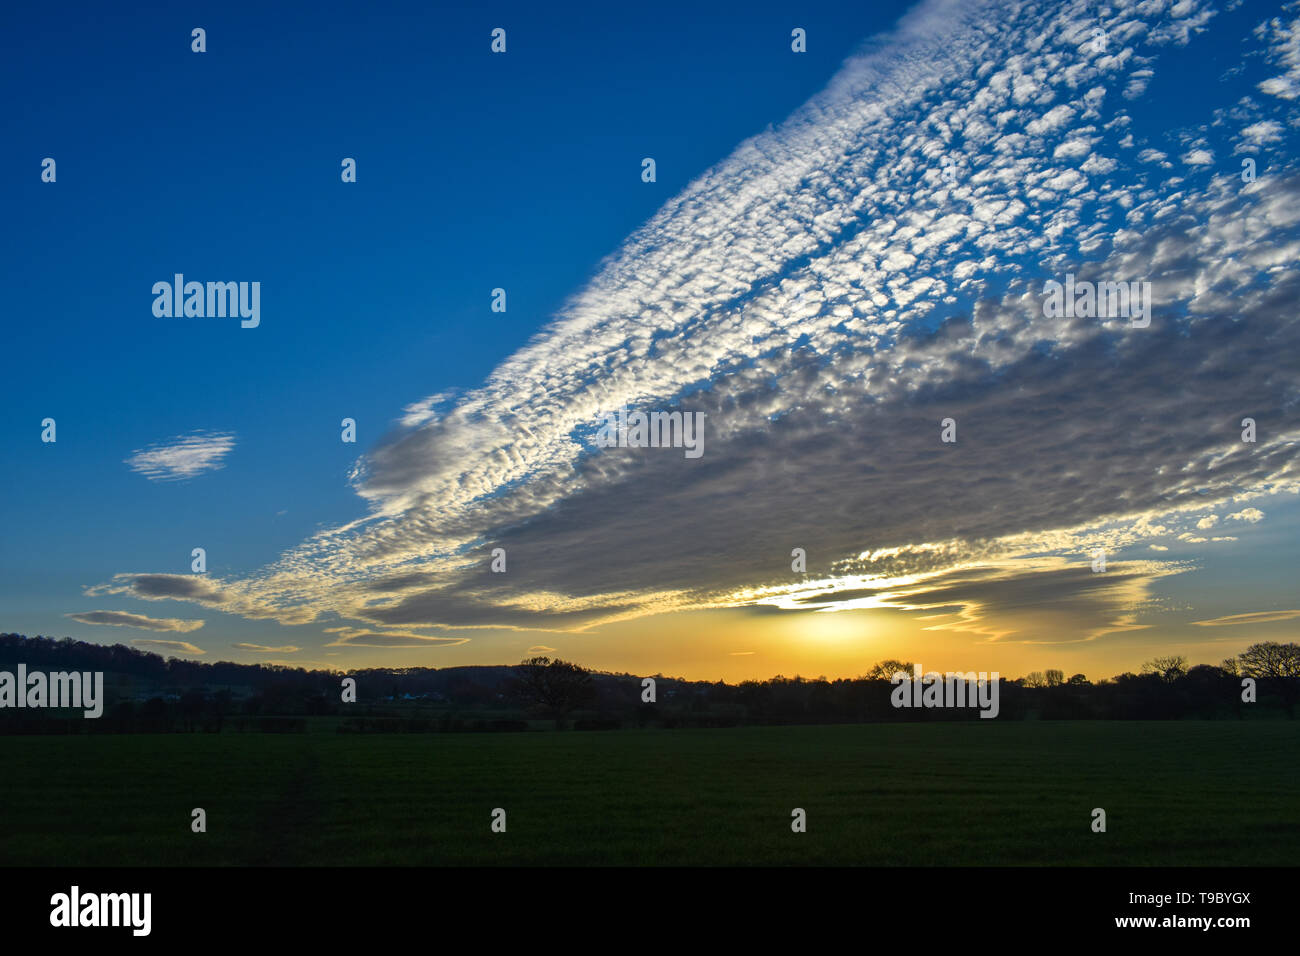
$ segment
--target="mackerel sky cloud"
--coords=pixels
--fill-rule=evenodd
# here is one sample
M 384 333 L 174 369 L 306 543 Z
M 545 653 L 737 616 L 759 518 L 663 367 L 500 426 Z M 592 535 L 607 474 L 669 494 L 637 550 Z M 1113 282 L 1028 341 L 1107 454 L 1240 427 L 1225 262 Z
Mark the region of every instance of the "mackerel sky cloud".
M 784 611 L 895 607 L 984 640 L 1078 643 L 1136 627 L 1158 581 L 1196 568 L 1195 552 L 1267 524 L 1270 504 L 1300 491 L 1296 419 L 1300 365 L 1277 358 L 1300 354 L 1294 306 L 1300 299 L 1300 174 L 1290 161 L 1299 121 L 1296 9 L 1229 39 L 1251 48 L 1247 71 L 1174 128 L 1147 102 L 1167 59 L 1193 57 L 1225 13 L 1206 2 L 1093 4 L 925 2 L 843 65 L 822 94 L 700 175 L 619 247 L 544 329 L 473 390 L 415 396 L 393 415 L 393 430 L 358 461 L 351 480 L 367 511 L 352 522 L 320 531 L 257 574 L 211 574 L 198 594 L 189 575 L 124 572 L 89 593 L 191 601 L 249 618 L 299 624 L 339 618 L 330 646 L 413 647 L 472 640 L 475 629 L 565 631 L 666 610 L 741 607 Z M 602 413 L 616 408 L 705 412 L 704 453 L 595 446 Z M 1150 282 L 1153 306 L 1149 328 L 1118 318 L 1044 316 L 1043 282 L 1069 274 L 1088 282 Z M 188 478 L 220 465 L 234 437 L 206 434 L 135 453 L 130 466 L 153 479 Z M 1094 548 L 1115 556 L 1106 576 L 1091 573 Z M 490 573 L 491 549 L 505 548 L 510 572 Z M 791 549 L 807 550 L 807 574 L 791 573 Z M 940 421 L 956 421 L 957 443 L 940 443 Z M 1257 442 L 1241 441 L 1245 417 L 1258 423 Z M 1243 182 L 1241 159 L 1250 154 L 1259 174 Z

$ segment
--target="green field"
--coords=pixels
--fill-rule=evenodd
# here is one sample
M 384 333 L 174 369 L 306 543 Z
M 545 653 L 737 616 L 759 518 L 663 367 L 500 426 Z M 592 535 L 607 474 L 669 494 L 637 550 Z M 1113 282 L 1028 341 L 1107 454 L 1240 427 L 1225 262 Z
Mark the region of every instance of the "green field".
M 1293 865 L 1300 849 L 1300 724 L 1288 722 L 975 722 L 706 730 L 413 735 L 261 734 L 0 737 L 5 779 L 0 791 L 0 863 L 7 865 L 764 864 L 961 865 Z M 797 806 L 808 811 L 807 833 L 791 833 L 790 813 Z M 507 810 L 507 833 L 491 833 L 489 816 L 496 806 Z M 207 809 L 208 833 L 192 834 L 190 810 Z M 1108 833 L 1092 833 L 1092 808 L 1106 808 Z

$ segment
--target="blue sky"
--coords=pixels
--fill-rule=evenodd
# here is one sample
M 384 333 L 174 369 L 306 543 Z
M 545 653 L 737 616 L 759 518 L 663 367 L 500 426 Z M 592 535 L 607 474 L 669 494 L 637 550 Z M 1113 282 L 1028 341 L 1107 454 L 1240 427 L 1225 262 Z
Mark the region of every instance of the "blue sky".
M 187 640 L 213 658 L 264 659 L 232 645 L 296 646 L 301 660 L 432 663 L 498 660 L 596 628 L 607 664 L 618 665 L 621 623 L 646 616 L 765 606 L 895 612 L 915 642 L 927 610 L 954 607 L 951 632 L 981 642 L 1064 640 L 1093 644 L 1155 629 L 1200 618 L 1288 611 L 1295 524 L 1295 320 L 1275 312 L 1296 274 L 1267 255 L 1294 240 L 1295 6 L 1158 2 L 1139 4 L 914 5 L 667 4 L 648 9 L 334 10 L 230 5 L 85 14 L 27 8 L 3 14 L 20 47 L 0 64 L 8 111 L 4 247 L 9 283 L 3 574 L 4 629 L 103 640 Z M 1044 279 L 1068 272 L 1156 282 L 1159 313 L 1148 340 L 1117 328 L 1034 326 L 1040 365 L 988 343 L 1031 334 L 980 309 L 1020 315 Z M 659 408 L 707 405 L 717 437 L 700 465 L 554 452 L 609 395 Z M 1035 598 L 901 596 L 984 562 L 1011 591 L 1077 563 L 1089 539 L 1138 564 L 1098 605 L 1094 584 L 1062 584 L 1061 616 L 1031 627 Z M 992 488 L 1017 427 L 1016 389 L 1062 411 L 1061 435 L 1042 441 L 1006 496 L 970 494 L 977 514 L 893 507 L 899 494 L 961 499 L 964 480 Z M 245 330 L 233 319 L 156 319 L 150 287 L 180 271 L 190 280 L 260 280 L 262 325 Z M 137 451 L 198 432 L 232 436 L 219 467 L 177 482 L 150 480 L 124 462 Z M 222 600 L 154 602 L 119 575 L 187 575 L 194 546 L 204 547 Z M 944 408 L 957 409 L 967 458 L 937 466 L 933 449 L 881 436 L 930 434 Z M 1258 408 L 1266 418 L 1257 466 L 1203 441 Z M 207 623 L 190 631 L 95 626 L 65 615 L 101 610 Z M 1199 488 L 1156 487 L 1115 508 L 1124 489 L 1210 455 Z M 518 557 L 517 570 L 485 585 L 472 569 L 494 543 Z M 1171 258 L 1159 230 L 1185 236 L 1179 217 L 1216 228 Z M 791 583 L 786 554 L 807 540 L 817 572 Z M 1072 471 L 1096 494 L 1047 495 L 1048 477 Z M 1271 226 L 1225 253 L 1237 270 L 1215 261 L 1247 219 Z M 1260 180 L 1235 203 L 1245 156 L 1257 159 Z M 1146 427 L 1102 429 L 1105 414 L 1154 418 Z M 1109 28 L 1106 55 L 1085 49 L 1095 22 Z M 372 615 L 371 584 L 400 584 Z M 357 419 L 358 445 L 338 441 L 341 418 Z M 340 183 L 341 158 L 357 158 L 358 182 Z M 495 26 L 508 30 L 508 53 L 488 52 Z M 38 441 L 44 417 L 58 420 L 57 444 Z M 1178 429 L 1159 418 L 1181 407 L 1195 423 Z M 790 52 L 794 26 L 808 30 L 808 53 Z M 508 312 L 489 311 L 493 287 L 507 289 Z M 190 52 L 194 26 L 207 29 L 207 53 Z M 57 160 L 57 183 L 39 181 L 45 156 Z M 656 158 L 657 183 L 640 181 L 644 156 Z M 791 487 L 773 486 L 767 471 L 800 475 Z M 946 156 L 958 172 L 951 190 L 938 174 Z M 863 585 L 892 597 L 852 604 Z M 1072 375 L 1110 397 L 1080 396 Z M 1222 403 L 1208 401 L 1204 382 L 1222 383 Z M 798 503 L 802 486 L 829 504 Z M 1180 362 L 1202 367 L 1195 389 Z
M 214 569 L 258 566 L 324 523 L 355 518 L 358 502 L 345 483 L 356 450 L 337 441 L 341 417 L 358 419 L 362 446 L 380 437 L 402 405 L 431 388 L 472 387 L 539 328 L 607 253 L 695 175 L 811 96 L 864 36 L 889 25 L 905 5 L 804 7 L 797 21 L 814 36 L 806 56 L 789 52 L 790 10 L 781 6 L 670 4 L 619 12 L 595 4 L 562 16 L 529 4 L 499 5 L 483 12 L 405 3 L 384 14 L 340 7 L 222 4 L 134 10 L 82 18 L 31 6 L 6 11 L 6 31 L 25 39 L 0 65 L 12 123 L 3 161 L 11 228 L 4 230 L 4 258 L 18 267 L 10 287 L 12 320 L 11 414 L 3 420 L 16 499 L 5 523 L 22 550 L 5 560 L 24 628 L 48 630 L 48 604 L 120 564 L 187 569 L 190 541 L 208 541 Z M 200 281 L 261 278 L 267 322 L 253 334 L 227 322 L 162 323 L 151 315 L 149 286 L 179 270 Z M 236 432 L 240 454 L 204 482 L 170 488 L 142 482 L 121 463 L 134 448 L 196 429 Z M 29 441 L 30 419 L 59 421 L 58 463 Z M 58 161 L 56 190 L 31 173 L 47 155 Z M 338 174 L 345 155 L 359 160 L 358 182 L 344 186 Z M 507 27 L 507 55 L 490 54 L 490 30 Z M 640 160 L 657 158 L 657 183 L 640 182 Z M 207 29 L 208 53 L 190 51 L 193 26 Z M 495 287 L 507 288 L 508 312 L 488 311 Z
M 13 138 L 5 159 L 13 228 L 5 230 L 6 260 L 22 265 L 11 287 L 13 314 L 45 317 L 9 327 L 16 354 L 30 357 L 11 370 L 27 416 L 67 409 L 62 440 L 81 465 L 54 473 L 28 442 L 14 442 L 30 490 L 67 475 L 63 493 L 77 498 L 88 468 L 153 509 L 156 490 L 114 472 L 125 450 L 195 427 L 237 430 L 263 460 L 220 497 L 277 512 L 291 492 L 298 516 L 277 534 L 269 527 L 240 529 L 237 561 L 255 561 L 320 520 L 342 519 L 354 506 L 338 480 L 351 464 L 345 447 L 320 442 L 349 413 L 372 440 L 401 404 L 430 387 L 472 386 L 535 331 L 617 243 L 698 172 L 814 93 L 862 35 L 888 24 L 888 7 L 858 19 L 829 7 L 802 15 L 816 38 L 807 57 L 789 55 L 784 12 L 739 5 L 702 17 L 689 5 L 658 7 L 656 16 L 551 16 L 525 4 L 480 14 L 412 4 L 389 16 L 329 14 L 314 4 L 267 12 L 259 6 L 144 12 L 71 26 L 63 14 L 25 7 L 25 21 L 7 25 L 28 39 L 1 67 L 10 96 Z M 160 323 L 139 307 L 143 289 L 177 270 L 198 278 L 263 277 L 267 311 L 276 314 L 252 342 L 228 323 Z M 176 512 L 141 528 L 139 512 L 111 534 L 141 532 L 132 549 L 157 541 L 152 561 L 169 553 L 160 536 L 192 507 L 181 501 Z M 55 568 L 85 536 L 68 522 L 53 528 L 29 514 L 31 531 L 69 531 L 57 543 Z M 30 175 L 35 152 L 59 161 L 57 191 Z M 511 27 L 507 56 L 492 58 L 488 32 L 498 21 Z M 210 47 L 204 56 L 190 52 L 190 24 L 206 24 Z M 345 189 L 338 174 L 344 155 L 360 160 L 358 183 Z M 489 313 L 490 289 L 508 287 L 509 312 Z M 640 182 L 640 159 L 657 157 L 658 183 Z

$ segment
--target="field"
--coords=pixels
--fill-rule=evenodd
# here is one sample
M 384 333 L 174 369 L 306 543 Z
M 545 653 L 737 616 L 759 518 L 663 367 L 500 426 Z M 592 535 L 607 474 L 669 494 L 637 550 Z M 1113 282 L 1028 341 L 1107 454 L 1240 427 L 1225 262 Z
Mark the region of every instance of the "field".
M 562 864 L 1134 865 L 1292 865 L 1300 851 L 1300 725 L 1289 722 L 974 722 L 705 730 L 412 735 L 216 734 L 0 738 L 5 780 L 0 790 L 0 865 L 438 865 Z M 507 833 L 490 832 L 491 812 L 499 806 L 507 811 Z M 807 833 L 790 832 L 791 809 L 807 810 Z M 207 810 L 208 832 L 191 833 L 193 807 Z M 1107 810 L 1107 833 L 1090 831 L 1092 808 Z

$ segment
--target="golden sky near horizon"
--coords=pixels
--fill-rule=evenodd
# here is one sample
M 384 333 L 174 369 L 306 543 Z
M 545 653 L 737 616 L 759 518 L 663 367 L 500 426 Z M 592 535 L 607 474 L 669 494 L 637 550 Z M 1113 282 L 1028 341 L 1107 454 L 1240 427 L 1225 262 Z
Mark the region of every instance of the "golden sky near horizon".
M 901 659 L 919 663 L 924 669 L 998 672 L 1009 679 L 1052 668 L 1097 680 L 1140 669 L 1142 662 L 1162 655 L 1183 654 L 1191 664 L 1215 664 L 1256 642 L 1295 640 L 1294 618 L 1221 626 L 1145 627 L 1074 643 L 1040 644 L 1013 640 L 985 641 L 969 633 L 946 629 L 924 614 L 888 610 L 764 613 L 738 610 L 666 613 L 608 625 L 587 632 L 541 635 L 536 632 L 507 633 L 433 651 L 396 649 L 387 652 L 354 648 L 305 660 L 282 660 L 294 666 L 429 666 L 438 667 L 508 664 L 535 654 L 566 659 L 596 670 L 734 682 L 777 676 L 848 678 L 862 675 L 878 660 Z

